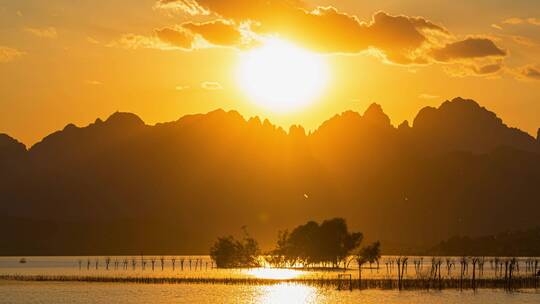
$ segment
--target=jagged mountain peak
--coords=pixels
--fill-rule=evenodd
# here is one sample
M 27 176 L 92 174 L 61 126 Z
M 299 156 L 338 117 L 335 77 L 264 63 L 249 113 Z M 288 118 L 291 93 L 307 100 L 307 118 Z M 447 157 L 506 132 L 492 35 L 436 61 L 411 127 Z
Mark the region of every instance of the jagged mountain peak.
M 384 125 L 391 125 L 391 123 L 390 119 L 384 112 L 382 106 L 376 103 L 372 103 L 363 114 L 363 120 L 368 122 L 370 123 L 374 123 Z
M 427 147 L 431 146 L 435 152 L 439 150 L 443 151 L 462 150 L 482 153 L 490 151 L 501 146 L 509 146 L 529 151 L 538 151 L 537 145 L 533 145 L 534 139 L 528 134 L 520 130 L 508 127 L 496 114 L 481 106 L 474 100 L 459 97 L 449 101 L 445 101 L 439 108 L 426 107 L 419 111 L 414 121 L 413 126 L 417 139 Z
M 22 152 L 26 150 L 26 146 L 10 136 L 6 134 L 2 133 L 0 133 L 0 150 L 3 151 L 8 151 L 6 150 L 13 151 L 22 151 Z

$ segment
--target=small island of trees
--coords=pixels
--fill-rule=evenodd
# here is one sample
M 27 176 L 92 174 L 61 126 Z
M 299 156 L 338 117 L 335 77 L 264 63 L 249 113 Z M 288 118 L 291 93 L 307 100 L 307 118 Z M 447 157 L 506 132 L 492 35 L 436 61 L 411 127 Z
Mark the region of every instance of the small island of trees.
M 310 221 L 295 228 L 291 231 L 279 231 L 276 248 L 264 255 L 264 261 L 274 267 L 302 267 L 307 268 L 315 266 L 337 268 L 347 268 L 351 260 L 351 254 L 360 266 L 366 263 L 377 263 L 380 256 L 380 243 L 378 242 L 363 248 L 359 248 L 363 238 L 363 234 L 359 232 L 349 232 L 346 222 L 343 218 L 336 218 L 320 222 Z M 231 236 L 218 238 L 210 250 L 210 254 L 216 265 L 219 268 L 256 267 L 261 265 L 260 255 L 261 255 L 257 241 L 250 237 L 245 228 L 243 240 L 238 240 Z
M 244 237 L 242 240 L 236 240 L 233 236 L 219 237 L 210 250 L 210 255 L 218 268 L 230 268 L 253 267 L 260 266 L 258 259 L 260 252 L 259 246 L 257 241 L 249 236 L 246 227 L 243 227 Z

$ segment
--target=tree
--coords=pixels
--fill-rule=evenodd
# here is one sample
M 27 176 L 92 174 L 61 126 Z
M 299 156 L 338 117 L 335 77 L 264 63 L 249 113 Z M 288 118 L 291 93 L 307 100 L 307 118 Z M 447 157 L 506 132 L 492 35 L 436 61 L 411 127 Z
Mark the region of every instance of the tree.
M 258 257 L 260 253 L 259 247 L 257 241 L 249 236 L 244 227 L 243 229 L 245 234 L 243 239 L 240 241 L 231 236 L 223 237 L 218 238 L 210 250 L 211 257 L 218 268 L 250 267 L 254 267 L 259 266 Z
M 323 221 L 320 227 L 321 242 L 322 246 L 323 260 L 331 261 L 334 267 L 339 266 L 339 261 L 344 261 L 352 250 L 359 246 L 363 236 L 361 233 L 349 233 L 346 221 L 342 218 L 337 218 Z
M 280 232 L 278 236 L 277 248 L 271 253 L 277 257 L 275 261 L 293 266 L 299 263 L 305 267 L 319 263 L 332 263 L 332 267 L 338 267 L 340 262 L 345 260 L 352 250 L 358 247 L 363 237 L 362 233 L 349 233 L 345 220 L 341 218 L 337 218 L 324 221 L 320 225 L 316 222 L 310 221 L 303 225 L 297 226 L 290 234 L 288 231 Z
M 210 254 L 212 258 L 215 262 L 218 268 L 225 268 L 234 267 L 238 259 L 237 256 L 237 241 L 231 236 L 226 237 L 220 237 L 214 244 L 210 250 Z
M 362 248 L 358 251 L 355 257 L 356 260 L 358 265 L 359 277 L 359 282 L 361 282 L 361 278 L 362 266 L 366 263 L 370 263 L 370 264 L 378 262 L 381 256 L 380 243 L 381 242 L 377 241 L 370 245 Z

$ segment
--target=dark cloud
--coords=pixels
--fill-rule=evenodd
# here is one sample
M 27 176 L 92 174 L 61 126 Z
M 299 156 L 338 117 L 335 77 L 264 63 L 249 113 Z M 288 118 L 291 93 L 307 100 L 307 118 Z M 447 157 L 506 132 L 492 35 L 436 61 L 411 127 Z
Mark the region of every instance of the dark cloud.
M 211 22 L 199 23 L 187 22 L 182 25 L 182 29 L 183 28 L 201 36 L 205 40 L 212 44 L 220 46 L 233 46 L 238 45 L 242 43 L 242 34 L 234 24 L 221 20 L 216 20 Z
M 468 63 L 460 64 L 445 66 L 444 69 L 450 76 L 458 77 L 477 76 L 493 77 L 499 75 L 499 72 L 503 71 L 504 66 L 502 61 L 492 63 L 488 63 L 483 65 L 475 63 Z
M 240 46 L 242 43 L 242 35 L 236 26 L 226 21 L 216 20 L 216 21 L 201 23 L 187 22 L 181 25 L 156 29 L 154 31 L 154 35 L 148 36 L 132 34 L 125 34 L 119 39 L 108 44 L 108 46 L 113 46 L 126 48 L 130 49 L 147 48 L 165 50 L 173 50 L 177 49 L 190 50 L 207 46 L 199 44 L 199 36 L 203 40 L 213 45 L 220 46 Z
M 502 68 L 502 64 L 500 63 L 493 63 L 495 64 L 490 64 L 478 67 L 477 66 L 473 66 L 472 68 L 474 72 L 478 75 L 494 74 L 495 73 L 499 72 Z
M 533 80 L 540 80 L 540 66 L 526 66 L 519 71 L 520 76 L 523 78 Z
M 394 62 L 403 64 L 414 63 L 427 63 L 428 59 L 420 49 L 423 47 L 428 47 L 430 37 L 438 35 L 448 35 L 448 31 L 444 28 L 420 17 L 396 16 L 392 16 L 383 12 L 379 12 L 374 15 L 372 22 L 368 25 L 368 33 L 366 38 L 370 41 L 370 47 L 374 47 L 385 52 L 388 59 Z
M 193 46 L 194 38 L 192 34 L 188 32 L 181 29 L 171 28 L 164 28 L 160 29 L 156 29 L 155 32 L 156 36 L 162 41 L 172 46 L 184 49 L 191 49 Z
M 431 51 L 431 55 L 438 61 L 445 62 L 462 59 L 472 59 L 490 57 L 503 57 L 507 55 L 506 51 L 498 47 L 492 40 L 485 38 L 467 38 L 467 39 L 447 44 L 444 47 L 435 49 Z

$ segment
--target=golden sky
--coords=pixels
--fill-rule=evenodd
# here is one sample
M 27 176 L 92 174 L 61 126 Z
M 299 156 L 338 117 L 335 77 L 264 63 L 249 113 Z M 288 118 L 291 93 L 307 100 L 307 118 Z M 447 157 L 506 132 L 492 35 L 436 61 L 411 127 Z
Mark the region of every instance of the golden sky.
M 536 0 L 409 0 L 365 1 L 227 0 L 142 0 L 138 1 L 0 0 L 0 133 L 6 133 L 29 145 L 72 122 L 82 126 L 118 110 L 136 113 L 149 124 L 174 120 L 185 114 L 207 112 L 217 108 L 237 109 L 246 117 L 259 115 L 285 127 L 298 122 L 310 130 L 335 114 L 350 109 L 362 112 L 372 102 L 380 103 L 395 124 L 412 119 L 422 106 L 438 106 L 442 101 L 458 96 L 474 99 L 500 116 L 506 123 L 535 135 L 540 123 L 540 3 Z M 258 46 L 269 36 L 279 37 L 323 58 L 328 66 L 328 82 L 324 91 L 309 105 L 297 111 L 276 113 L 261 107 L 242 91 L 236 76 L 243 54 Z

